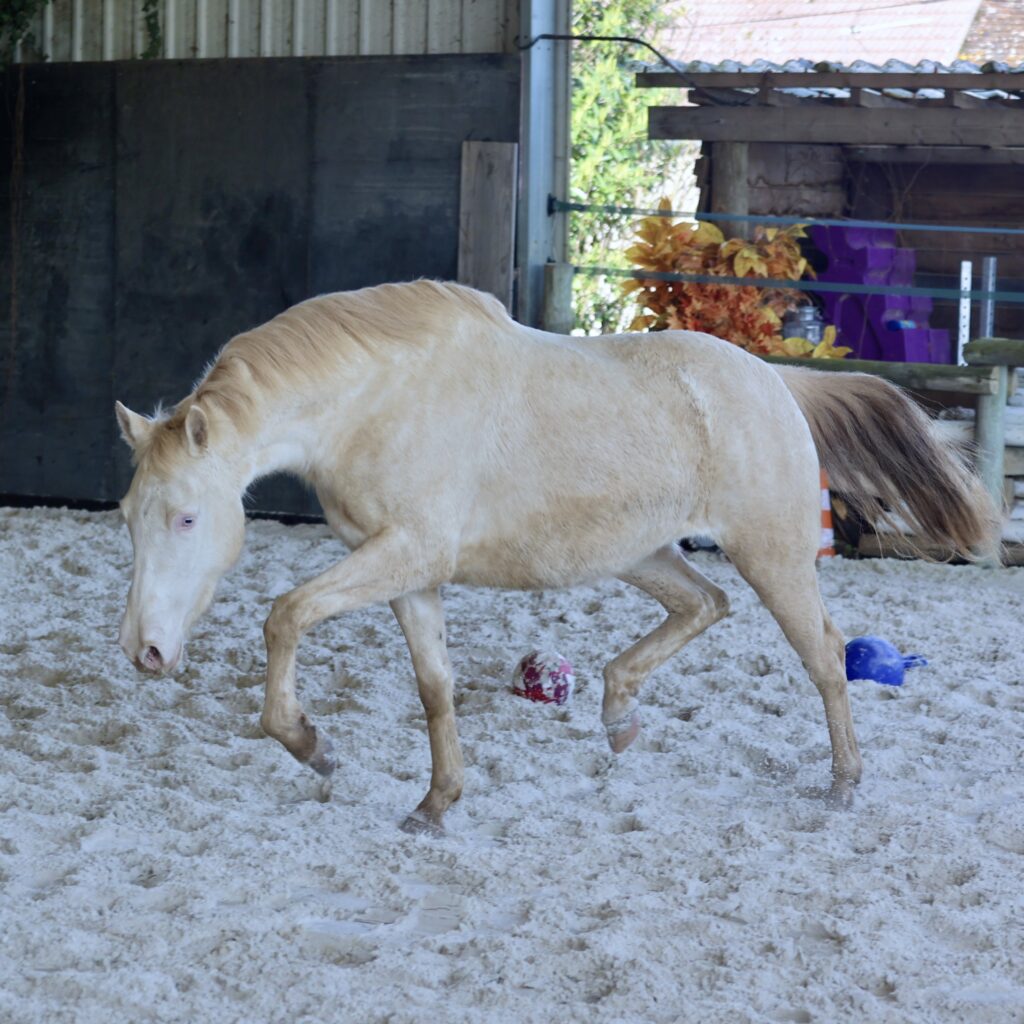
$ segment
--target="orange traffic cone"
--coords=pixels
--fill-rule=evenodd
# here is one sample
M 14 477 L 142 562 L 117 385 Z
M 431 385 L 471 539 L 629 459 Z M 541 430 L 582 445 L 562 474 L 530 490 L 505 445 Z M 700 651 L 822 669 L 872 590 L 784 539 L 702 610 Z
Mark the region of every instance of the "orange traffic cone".
M 833 521 L 828 478 L 824 469 L 820 469 L 821 501 L 821 521 L 820 546 L 817 554 L 818 558 L 835 557 Z

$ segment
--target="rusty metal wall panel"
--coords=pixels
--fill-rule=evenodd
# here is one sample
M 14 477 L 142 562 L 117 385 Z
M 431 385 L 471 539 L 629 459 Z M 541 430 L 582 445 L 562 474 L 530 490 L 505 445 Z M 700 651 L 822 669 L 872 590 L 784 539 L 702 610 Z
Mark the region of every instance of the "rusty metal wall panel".
M 315 56 L 410 55 L 426 53 L 476 53 L 513 52 L 521 0 L 161 0 L 157 8 L 158 33 L 155 37 L 144 15 L 141 0 L 54 0 L 37 18 L 29 40 L 19 49 L 20 60 L 81 61 L 137 59 L 146 54 L 172 59 L 191 58 Z

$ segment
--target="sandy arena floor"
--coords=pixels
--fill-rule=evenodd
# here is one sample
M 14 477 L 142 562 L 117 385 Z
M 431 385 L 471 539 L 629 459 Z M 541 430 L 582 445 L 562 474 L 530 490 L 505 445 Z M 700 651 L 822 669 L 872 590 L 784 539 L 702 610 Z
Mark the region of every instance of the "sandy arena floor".
M 427 1022 L 831 1022 L 1024 1022 L 1024 572 L 877 561 L 830 563 L 820 573 L 827 604 L 846 635 L 877 633 L 931 660 L 900 689 L 853 683 L 853 707 L 867 774 L 852 812 L 828 812 L 820 798 L 829 778 L 829 751 L 821 702 L 769 616 L 725 560 L 704 554 L 696 562 L 731 593 L 734 612 L 654 676 L 642 693 L 644 733 L 621 759 L 608 753 L 599 720 L 601 664 L 658 621 L 657 605 L 618 582 L 562 593 L 446 592 L 468 785 L 443 838 L 405 836 L 396 826 L 425 792 L 429 768 L 423 717 L 399 629 L 385 606 L 326 623 L 306 638 L 299 655 L 305 705 L 343 753 L 332 797 L 321 803 L 315 778 L 260 733 L 263 656 L 261 627 L 273 597 L 339 558 L 341 548 L 322 527 L 251 523 L 246 553 L 193 635 L 187 665 L 173 680 L 139 678 L 115 643 L 131 560 L 128 536 L 115 513 L 0 509 L 0 1019 L 16 1024 Z M 555 647 L 577 664 L 578 693 L 567 709 L 536 706 L 508 693 L 512 665 L 532 647 Z

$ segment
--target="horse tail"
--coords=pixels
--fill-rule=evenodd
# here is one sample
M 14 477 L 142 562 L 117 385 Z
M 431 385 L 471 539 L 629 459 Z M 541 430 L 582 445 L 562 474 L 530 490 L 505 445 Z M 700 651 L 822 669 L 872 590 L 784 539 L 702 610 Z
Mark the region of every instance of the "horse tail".
M 894 513 L 899 514 L 918 536 L 948 551 L 973 559 L 998 537 L 999 518 L 994 503 L 975 472 L 967 464 L 961 447 L 939 436 L 927 414 L 900 388 L 880 378 L 853 372 L 830 373 L 790 366 L 775 366 L 807 420 L 822 464 L 835 491 L 868 523 L 896 525 Z

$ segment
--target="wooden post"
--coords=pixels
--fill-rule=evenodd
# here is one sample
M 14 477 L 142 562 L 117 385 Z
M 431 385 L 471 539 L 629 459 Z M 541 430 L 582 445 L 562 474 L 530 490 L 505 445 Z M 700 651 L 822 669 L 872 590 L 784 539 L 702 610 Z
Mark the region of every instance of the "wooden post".
M 574 271 L 572 265 L 563 263 L 547 263 L 544 268 L 544 297 L 542 313 L 542 326 L 544 330 L 559 334 L 570 334 L 575 324 L 572 290 Z
M 1005 413 L 1008 395 L 1009 368 L 1000 365 L 997 369 L 997 384 L 995 394 L 978 396 L 976 410 L 976 421 L 977 469 L 985 487 L 991 496 L 1000 515 L 1003 511 L 1004 491 Z M 1002 564 L 1000 552 L 1002 536 L 996 536 L 991 547 L 982 564 L 996 568 Z
M 516 220 L 516 194 L 517 144 L 506 143 L 465 141 L 462 146 L 458 264 L 458 282 L 495 294 L 511 312 L 514 263 L 514 231 Z
M 989 395 L 979 395 L 976 407 L 975 436 L 978 472 L 1001 513 L 1004 507 L 1004 476 L 1009 468 L 1012 475 L 1019 469 L 1024 472 L 1024 462 L 1018 465 L 1019 455 L 1013 448 L 1010 455 L 1011 464 L 1007 467 L 1006 436 L 1006 405 L 1009 392 L 1016 389 L 1016 367 L 1024 365 L 1024 341 L 1017 339 L 995 338 L 982 338 L 972 341 L 965 349 L 964 355 L 971 367 L 991 367 L 997 371 L 994 392 Z M 985 564 L 992 567 L 1000 565 L 1002 552 L 1001 537 L 996 537 Z
M 749 163 L 749 148 L 747 142 L 716 142 L 712 153 L 711 166 L 711 210 L 716 213 L 749 214 L 749 190 L 748 185 Z M 731 221 L 718 223 L 724 234 L 746 237 L 748 229 L 748 223 L 741 221 Z

